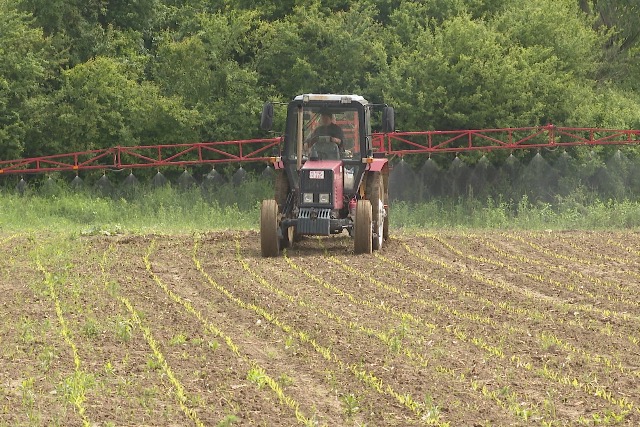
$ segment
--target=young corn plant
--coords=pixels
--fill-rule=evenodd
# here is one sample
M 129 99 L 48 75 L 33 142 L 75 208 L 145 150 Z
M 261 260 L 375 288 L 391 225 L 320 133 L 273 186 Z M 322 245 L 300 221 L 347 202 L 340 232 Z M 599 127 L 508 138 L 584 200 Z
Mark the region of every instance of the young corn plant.
M 49 370 L 56 356 L 55 349 L 53 346 L 45 346 L 41 351 L 38 357 L 39 362 L 42 369 L 45 372 Z
M 124 318 L 120 316 L 117 316 L 114 321 L 115 335 L 119 342 L 125 343 L 130 341 L 133 335 L 134 329 L 134 322 L 130 319 Z
M 175 335 L 170 339 L 169 344 L 173 346 L 177 346 L 186 344 L 187 340 L 187 336 L 182 333 L 180 333 Z
M 348 393 L 341 396 L 340 399 L 343 407 L 343 411 L 348 418 L 350 418 L 360 411 L 361 407 L 359 397 L 353 393 Z
M 271 323 L 277 326 L 286 333 L 295 336 L 302 342 L 309 345 L 325 359 L 334 363 L 342 370 L 346 369 L 352 373 L 355 377 L 380 394 L 386 394 L 393 397 L 419 417 L 419 410 L 416 405 L 412 404 L 413 400 L 399 393 L 391 386 L 385 383 L 371 372 L 361 368 L 358 364 L 347 364 L 328 348 L 321 346 L 304 331 L 297 331 L 291 326 L 279 320 L 276 316 L 253 304 L 248 304 L 233 295 L 225 288 L 213 280 L 209 274 L 203 269 L 197 257 L 197 240 L 194 246 L 193 258 L 197 268 L 215 289 L 222 293 L 239 306 L 245 309 L 254 311 Z M 284 257 L 286 262 L 293 268 L 301 272 L 312 280 L 316 281 L 335 292 L 348 298 L 352 302 L 370 307 L 372 303 L 356 299 L 353 295 L 344 293 L 336 287 L 310 273 L 293 262 L 287 255 L 285 250 Z M 387 312 L 391 312 L 391 309 L 382 305 L 381 308 Z M 261 283 L 267 282 L 262 278 Z M 412 315 L 407 315 L 412 319 Z
M 428 425 L 439 421 L 440 417 L 440 409 L 435 403 L 431 395 L 426 395 L 422 404 L 423 412 L 422 418 Z

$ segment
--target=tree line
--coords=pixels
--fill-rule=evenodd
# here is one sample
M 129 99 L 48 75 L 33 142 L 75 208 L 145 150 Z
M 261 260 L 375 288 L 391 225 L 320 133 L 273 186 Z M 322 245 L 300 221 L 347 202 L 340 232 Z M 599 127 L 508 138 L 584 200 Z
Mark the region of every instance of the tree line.
M 357 93 L 374 102 L 385 102 L 396 107 L 397 125 L 401 130 L 470 129 L 543 125 L 549 123 L 566 126 L 640 129 L 640 5 L 634 0 L 311 0 L 307 1 L 223 0 L 0 0 L 0 159 L 9 159 L 125 145 L 165 144 L 251 138 L 265 135 L 258 128 L 259 111 L 264 100 L 286 101 L 297 94 L 310 92 Z

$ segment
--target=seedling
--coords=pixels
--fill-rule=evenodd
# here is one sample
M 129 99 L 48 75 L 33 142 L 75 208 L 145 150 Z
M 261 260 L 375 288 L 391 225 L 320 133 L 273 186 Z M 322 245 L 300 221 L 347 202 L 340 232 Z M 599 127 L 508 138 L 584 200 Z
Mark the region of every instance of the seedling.
M 32 344 L 35 340 L 35 325 L 33 321 L 26 317 L 22 317 L 20 324 L 20 337 L 23 344 Z
M 254 367 L 248 371 L 247 375 L 247 379 L 257 385 L 259 389 L 263 387 L 266 384 L 267 380 L 263 373 L 259 370 Z
M 115 334 L 117 339 L 121 342 L 128 342 L 132 337 L 134 327 L 133 322 L 129 319 L 125 319 L 118 317 L 115 322 Z
M 54 347 L 50 346 L 45 346 L 38 357 L 42 368 L 44 372 L 48 371 L 55 358 L 55 354 Z
M 99 330 L 99 326 L 97 320 L 93 318 L 88 318 L 85 322 L 83 326 L 83 332 L 86 337 L 91 338 L 95 338 L 99 335 L 100 331 Z
M 174 335 L 169 342 L 169 344 L 173 346 L 186 344 L 185 343 L 187 342 L 187 338 L 185 334 L 181 333 Z
M 161 364 L 154 355 L 148 355 L 147 357 L 146 364 L 147 368 L 151 371 L 155 370 L 159 370 L 163 369 Z
M 353 393 L 349 393 L 341 396 L 340 399 L 343 405 L 343 411 L 347 417 L 351 417 L 360 411 L 360 405 L 359 398 Z
M 222 420 L 217 424 L 217 427 L 229 427 L 233 425 L 235 423 L 240 421 L 240 419 L 234 415 L 230 414 L 232 415 L 228 415 Z
M 293 384 L 294 383 L 294 379 L 288 375 L 284 373 L 278 377 L 278 383 L 283 387 L 285 387 Z

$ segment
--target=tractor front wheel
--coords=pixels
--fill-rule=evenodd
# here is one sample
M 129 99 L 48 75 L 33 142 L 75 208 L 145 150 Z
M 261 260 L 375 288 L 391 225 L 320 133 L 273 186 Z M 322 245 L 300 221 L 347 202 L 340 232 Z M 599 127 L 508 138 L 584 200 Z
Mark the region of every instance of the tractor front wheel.
M 277 218 L 278 212 L 278 206 L 276 200 L 272 199 L 262 201 L 261 210 L 260 232 L 261 244 L 261 253 L 263 257 L 273 257 L 278 256 L 279 252 L 278 222 Z
M 355 254 L 372 254 L 372 207 L 369 200 L 358 200 L 356 207 L 356 212 L 354 236 L 354 250 Z

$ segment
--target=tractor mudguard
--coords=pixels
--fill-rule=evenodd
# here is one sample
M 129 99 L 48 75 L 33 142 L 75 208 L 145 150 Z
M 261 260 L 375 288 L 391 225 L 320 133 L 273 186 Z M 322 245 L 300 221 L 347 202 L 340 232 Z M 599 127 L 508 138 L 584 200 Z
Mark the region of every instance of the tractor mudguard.
M 285 169 L 284 168 L 285 166 L 283 161 L 281 157 L 275 157 L 270 159 L 273 165 L 275 170 Z
M 369 171 L 374 172 L 378 172 L 382 171 L 382 170 L 388 162 L 388 159 L 384 158 L 376 158 L 370 159 L 371 158 L 367 159 L 367 165 L 366 170 Z

